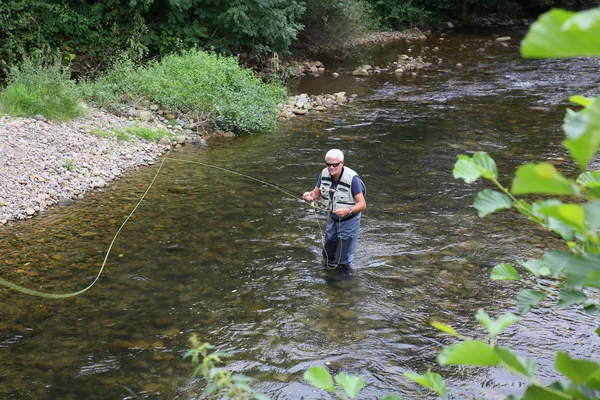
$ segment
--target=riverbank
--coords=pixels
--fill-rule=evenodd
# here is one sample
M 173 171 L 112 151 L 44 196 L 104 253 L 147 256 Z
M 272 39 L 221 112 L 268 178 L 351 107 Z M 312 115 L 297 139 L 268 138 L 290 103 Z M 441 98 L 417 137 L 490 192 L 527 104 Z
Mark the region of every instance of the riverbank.
M 119 179 L 127 172 L 155 162 L 158 157 L 183 138 L 174 136 L 172 140 L 152 142 L 131 135 L 125 140 L 112 136 L 103 137 L 102 132 L 118 132 L 132 126 L 154 128 L 152 125 L 134 121 L 94 109 L 88 109 L 86 116 L 64 123 L 48 121 L 42 116 L 35 118 L 12 118 L 5 116 L 0 117 L 0 188 L 0 225 L 4 225 L 11 221 L 28 219 L 53 207 L 71 204 L 91 190 L 104 188 L 113 181 Z

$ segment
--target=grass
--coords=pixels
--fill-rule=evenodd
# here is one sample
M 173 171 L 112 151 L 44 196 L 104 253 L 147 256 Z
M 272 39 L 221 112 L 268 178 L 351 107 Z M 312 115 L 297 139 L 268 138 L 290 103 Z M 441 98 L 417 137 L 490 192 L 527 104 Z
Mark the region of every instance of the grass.
M 132 126 L 121 129 L 106 130 L 97 128 L 92 128 L 90 132 L 91 135 L 101 138 L 115 138 L 122 141 L 130 141 L 132 136 L 140 137 L 148 141 L 158 141 L 165 137 L 170 137 L 174 136 L 166 129 L 154 129 L 136 124 Z
M 81 97 L 75 83 L 69 79 L 68 69 L 62 66 L 59 58 L 48 61 L 40 58 L 27 58 L 19 65 L 11 68 L 8 78 L 8 84 L 5 90 L 0 93 L 0 111 L 9 115 L 16 117 L 42 115 L 47 119 L 65 121 L 82 115 L 86 112 L 81 105 Z

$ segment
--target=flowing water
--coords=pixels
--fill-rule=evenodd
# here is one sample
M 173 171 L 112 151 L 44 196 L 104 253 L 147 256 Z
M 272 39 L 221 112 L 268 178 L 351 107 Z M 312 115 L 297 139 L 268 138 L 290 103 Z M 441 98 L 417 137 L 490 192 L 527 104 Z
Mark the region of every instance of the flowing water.
M 260 379 L 257 388 L 275 399 L 317 399 L 333 397 L 306 384 L 301 374 L 312 365 L 328 365 L 331 371 L 364 376 L 367 384 L 360 398 L 373 399 L 394 392 L 408 399 L 436 398 L 401 375 L 410 369 L 423 374 L 430 367 L 447 377 L 451 398 L 483 397 L 497 399 L 522 391 L 523 384 L 501 370 L 438 368 L 434 358 L 452 339 L 429 326 L 435 320 L 454 326 L 461 333 L 478 337 L 484 334 L 473 315 L 483 307 L 493 316 L 514 308 L 515 285 L 490 282 L 489 274 L 494 264 L 538 256 L 561 242 L 510 211 L 479 219 L 471 205 L 476 193 L 490 184 L 467 185 L 451 177 L 456 155 L 487 150 L 497 161 L 501 181 L 507 186 L 518 164 L 547 160 L 571 177 L 578 173 L 563 147 L 560 125 L 571 94 L 592 95 L 598 88 L 597 60 L 521 61 L 515 39 L 509 47 L 485 46 L 486 35 L 452 35 L 412 45 L 401 42 L 374 46 L 343 65 L 327 60 L 328 71 L 350 72 L 358 64 L 383 65 L 403 53 L 418 55 L 425 45 L 428 57 L 444 60 L 414 77 L 383 74 L 364 78 L 305 77 L 293 89 L 314 94 L 341 91 L 358 94 L 358 100 L 338 110 L 283 123 L 275 133 L 211 142 L 207 148 L 186 147 L 170 157 L 220 165 L 302 193 L 313 188 L 328 148 L 342 148 L 348 166 L 359 172 L 367 187 L 368 210 L 364 213 L 353 280 L 329 284 L 319 262 L 324 216 L 295 197 L 243 177 L 189 163 L 167 161 L 152 190 L 121 233 L 101 279 L 88 293 L 69 300 L 43 300 L 0 288 L 0 397 L 16 399 L 198 399 L 204 383 L 191 377 L 193 365 L 183 358 L 192 334 L 236 355 L 226 364 L 232 369 Z M 136 171 L 113 186 L 66 207 L 0 232 L 0 274 L 30 288 L 59 292 L 72 292 L 89 284 L 99 268 L 112 237 L 156 173 L 156 167 Z M 576 310 L 561 310 L 549 300 L 506 331 L 501 340 L 523 356 L 540 359 L 539 380 L 553 379 L 554 350 L 563 348 L 575 356 L 593 358 L 598 346 L 594 319 Z

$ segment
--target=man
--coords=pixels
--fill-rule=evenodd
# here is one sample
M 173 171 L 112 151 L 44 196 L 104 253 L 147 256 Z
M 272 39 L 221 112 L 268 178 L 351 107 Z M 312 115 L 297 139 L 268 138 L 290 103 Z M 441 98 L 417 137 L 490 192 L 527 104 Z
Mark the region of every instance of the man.
M 339 149 L 333 149 L 328 151 L 325 157 L 326 167 L 322 170 L 315 187 L 312 191 L 303 193 L 303 199 L 309 203 L 321 198 L 326 208 L 330 211 L 327 224 L 323 251 L 323 255 L 329 267 L 337 269 L 334 280 L 341 280 L 349 277 L 352 271 L 351 265 L 354 257 L 360 225 L 361 213 L 366 207 L 366 202 L 364 197 L 365 187 L 361 180 L 355 171 L 344 166 L 344 155 Z

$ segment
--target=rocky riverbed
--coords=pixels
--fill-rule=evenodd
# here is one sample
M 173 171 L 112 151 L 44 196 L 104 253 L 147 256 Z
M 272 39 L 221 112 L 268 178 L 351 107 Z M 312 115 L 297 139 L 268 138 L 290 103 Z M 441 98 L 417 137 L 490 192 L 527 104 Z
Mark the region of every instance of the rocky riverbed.
M 102 132 L 116 132 L 134 124 L 130 119 L 116 116 L 97 110 L 89 109 L 86 116 L 66 123 L 48 121 L 41 115 L 34 118 L 13 118 L 6 116 L 0 117 L 0 225 L 6 224 L 10 221 L 28 219 L 50 207 L 70 204 L 90 190 L 104 187 L 114 180 L 118 179 L 127 171 L 145 165 L 151 164 L 172 145 L 170 140 L 158 143 L 131 136 L 126 140 L 118 139 L 114 134 L 103 137 Z

